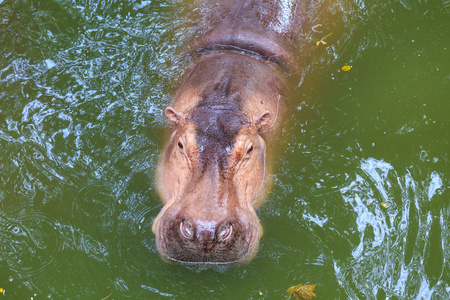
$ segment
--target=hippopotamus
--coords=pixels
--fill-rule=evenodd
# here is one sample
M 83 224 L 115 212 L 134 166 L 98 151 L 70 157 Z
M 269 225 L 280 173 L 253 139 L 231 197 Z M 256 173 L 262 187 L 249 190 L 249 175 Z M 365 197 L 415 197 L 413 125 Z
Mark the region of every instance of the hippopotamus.
M 209 22 L 192 41 L 185 52 L 192 57 L 193 62 L 174 96 L 172 104 L 163 110 L 173 129 L 158 165 L 156 179 L 159 193 L 164 205 L 152 224 L 158 250 L 162 257 L 169 261 L 191 264 L 222 264 L 245 263 L 255 257 L 263 230 L 255 210 L 264 200 L 269 184 L 269 167 L 266 160 L 266 145 L 274 135 L 286 110 L 286 99 L 288 95 L 288 80 L 298 69 L 295 53 L 308 1 L 294 0 L 219 0 L 214 3 L 206 4 L 211 10 L 204 9 L 205 19 Z

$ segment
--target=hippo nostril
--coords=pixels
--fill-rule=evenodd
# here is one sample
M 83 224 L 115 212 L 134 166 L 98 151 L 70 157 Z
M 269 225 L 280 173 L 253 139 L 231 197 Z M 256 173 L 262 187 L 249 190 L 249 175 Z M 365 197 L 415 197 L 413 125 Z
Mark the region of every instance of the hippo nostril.
M 188 221 L 183 220 L 183 221 L 180 222 L 179 228 L 181 235 L 187 239 L 192 239 L 194 234 L 194 230 L 192 224 Z
M 230 238 L 232 234 L 233 230 L 233 225 L 229 223 L 225 223 L 220 226 L 217 232 L 217 237 L 219 241 L 224 241 Z

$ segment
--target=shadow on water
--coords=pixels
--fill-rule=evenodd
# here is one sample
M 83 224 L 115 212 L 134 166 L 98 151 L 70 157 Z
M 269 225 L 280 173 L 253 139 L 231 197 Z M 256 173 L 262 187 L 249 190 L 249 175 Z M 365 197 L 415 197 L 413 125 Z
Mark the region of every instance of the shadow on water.
M 447 299 L 450 292 L 450 204 L 448 195 L 450 106 L 447 101 L 450 83 L 449 41 L 447 35 L 450 11 L 450 1 L 313 1 L 307 24 L 319 31 L 303 30 L 304 47 L 298 57 L 302 64 L 303 75 L 289 105 L 292 116 L 282 126 L 272 192 L 259 212 L 265 230 L 259 253 L 250 264 L 238 267 L 205 268 L 174 265 L 161 261 L 156 250 L 151 224 L 161 207 L 153 181 L 153 176 L 163 143 L 165 122 L 161 112 L 170 101 L 170 94 L 187 62 L 177 55 L 192 35 L 197 35 L 203 8 L 192 9 L 177 1 L 4 1 L 0 5 L 0 285 L 10 299 L 44 298 L 79 299 L 125 298 L 276 299 L 285 297 L 287 288 L 296 284 L 317 284 L 316 294 L 323 299 Z M 353 66 L 347 73 L 340 69 L 345 65 Z

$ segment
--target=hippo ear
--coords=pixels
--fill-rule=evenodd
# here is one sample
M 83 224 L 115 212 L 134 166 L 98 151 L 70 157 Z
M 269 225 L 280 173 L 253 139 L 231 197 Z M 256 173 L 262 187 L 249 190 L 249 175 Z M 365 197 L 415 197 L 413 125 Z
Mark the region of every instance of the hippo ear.
M 258 130 L 260 133 L 264 132 L 268 129 L 268 125 L 272 117 L 272 113 L 269 111 L 265 111 L 261 113 L 261 114 L 254 117 L 254 121 Z
M 172 107 L 170 107 L 170 106 L 166 108 L 164 112 L 166 116 L 173 124 L 177 125 L 180 121 L 183 115 L 183 114 Z

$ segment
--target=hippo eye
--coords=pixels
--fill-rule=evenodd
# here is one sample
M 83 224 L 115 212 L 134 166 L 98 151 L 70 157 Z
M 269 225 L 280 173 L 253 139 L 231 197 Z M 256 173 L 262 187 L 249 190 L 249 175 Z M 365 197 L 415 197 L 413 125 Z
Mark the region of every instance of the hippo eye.
M 179 140 L 178 145 L 180 149 L 182 149 L 185 147 L 183 145 Z
M 249 146 L 251 147 L 247 150 L 247 154 L 251 153 L 253 150 L 253 146 Z

